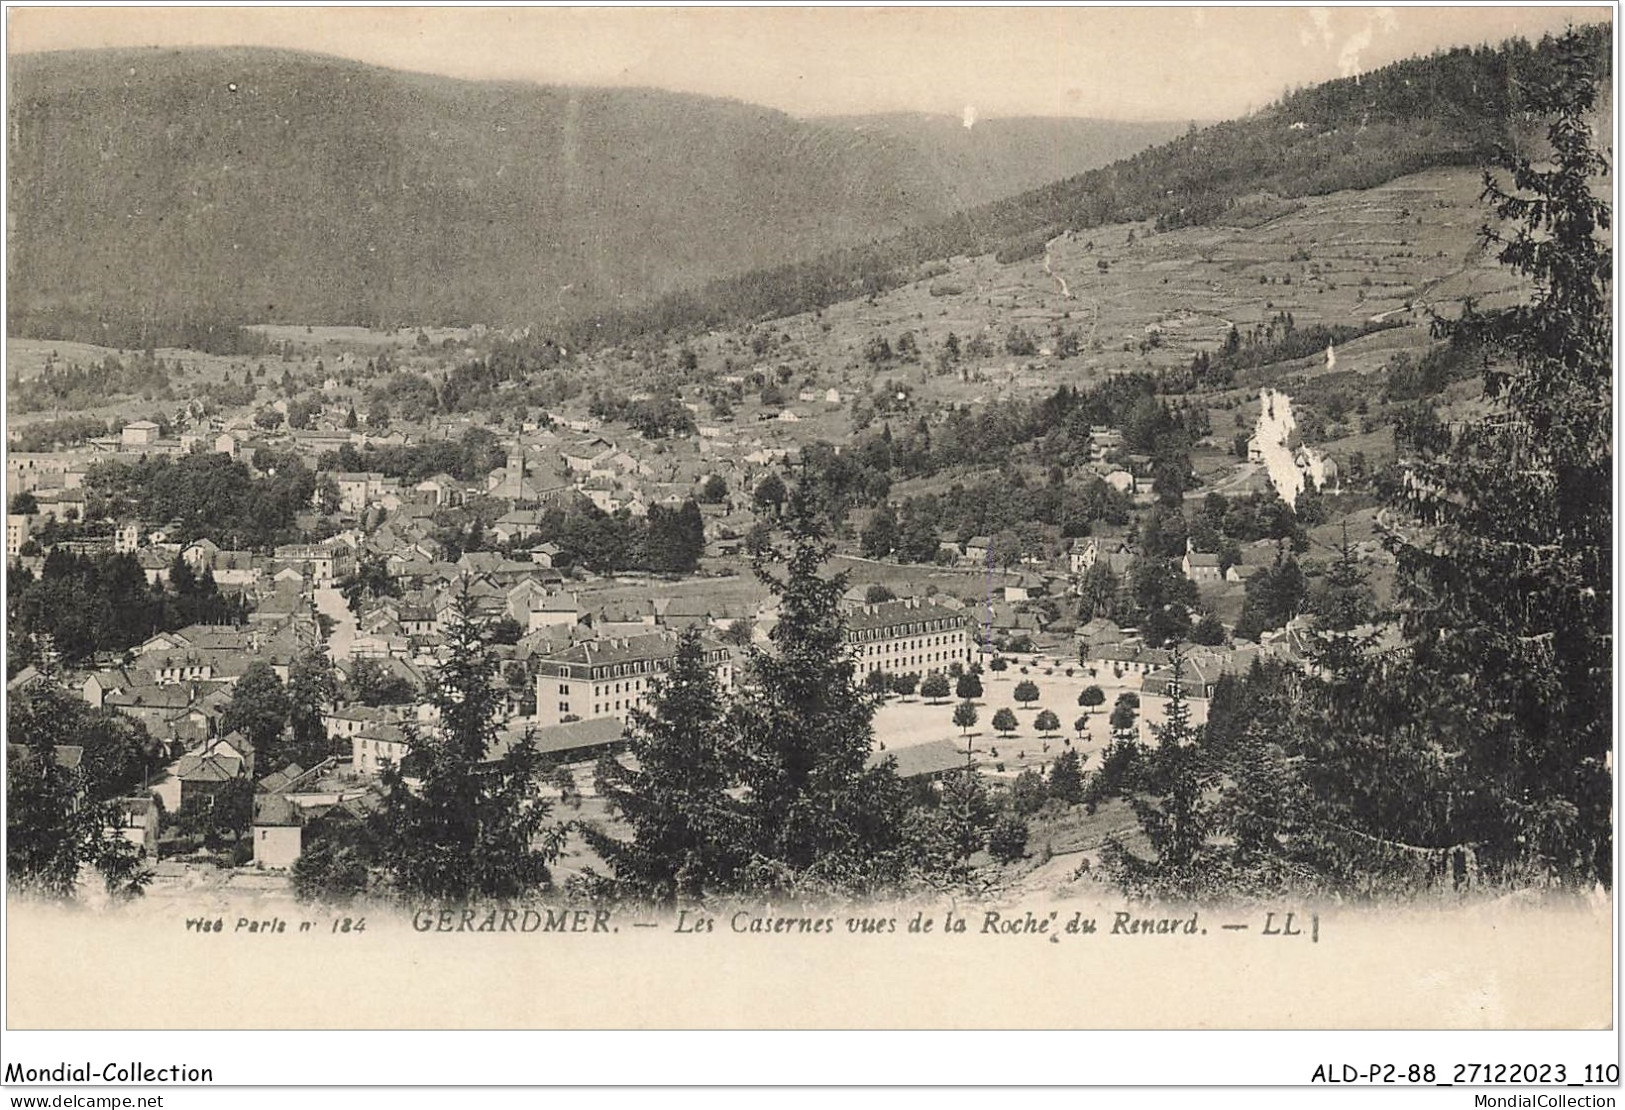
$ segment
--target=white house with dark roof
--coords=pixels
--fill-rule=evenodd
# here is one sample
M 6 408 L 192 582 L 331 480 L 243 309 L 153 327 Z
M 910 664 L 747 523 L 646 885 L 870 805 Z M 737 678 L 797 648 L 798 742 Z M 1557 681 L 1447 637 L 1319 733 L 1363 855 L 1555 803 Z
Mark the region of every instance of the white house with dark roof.
M 571 592 L 556 592 L 532 598 L 526 613 L 525 627 L 527 632 L 533 632 L 545 627 L 572 626 L 580 622 L 584 612 L 576 594 Z
M 1189 580 L 1198 584 L 1218 582 L 1224 577 L 1221 557 L 1217 554 L 1196 551 L 1187 540 L 1187 550 L 1182 562 L 1182 571 Z
M 303 574 L 308 574 L 313 584 L 317 586 L 329 585 L 355 572 L 355 555 L 353 549 L 343 541 L 331 540 L 322 543 L 281 545 L 274 549 L 273 561 L 279 568 L 299 570 Z
M 430 476 L 414 486 L 414 490 L 431 495 L 436 506 L 453 506 L 461 503 L 464 498 L 465 484 L 448 474 L 441 472 Z
M 8 559 L 17 559 L 21 554 L 22 547 L 28 542 L 30 535 L 30 517 L 22 514 L 7 514 L 6 550 Z
M 290 869 L 302 853 L 302 815 L 297 808 L 281 793 L 257 793 L 253 799 L 252 831 L 254 867 L 260 869 Z
M 373 723 L 351 737 L 351 750 L 352 768 L 358 775 L 373 776 L 380 775 L 386 765 L 399 766 L 410 751 L 407 734 L 399 724 Z

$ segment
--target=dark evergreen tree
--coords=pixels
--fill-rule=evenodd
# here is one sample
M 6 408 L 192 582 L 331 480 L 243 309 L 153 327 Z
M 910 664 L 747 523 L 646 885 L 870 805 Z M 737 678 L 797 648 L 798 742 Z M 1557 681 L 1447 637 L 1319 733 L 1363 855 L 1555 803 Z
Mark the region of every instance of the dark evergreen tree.
M 1149 645 L 1159 647 L 1177 641 L 1188 634 L 1191 624 L 1191 609 L 1198 601 L 1197 586 L 1168 559 L 1143 558 L 1136 561 L 1133 572 L 1133 600 L 1142 635 Z
M 1309 711 L 1302 672 L 1279 662 L 1255 662 L 1246 676 L 1225 676 L 1219 682 L 1202 736 L 1204 767 L 1218 776 L 1221 783 L 1213 814 L 1231 893 L 1264 897 L 1288 893 L 1369 893 L 1371 889 L 1351 880 L 1358 869 L 1352 865 L 1370 852 L 1348 850 L 1347 813 L 1335 813 L 1311 792 L 1313 777 L 1304 775 L 1305 753 L 1315 756 L 1313 737 L 1326 734 L 1326 726 Z M 1396 769 L 1391 762 L 1378 763 L 1378 777 Z
M 1193 643 L 1212 646 L 1222 646 L 1225 642 L 1226 634 L 1223 624 L 1215 614 L 1207 613 L 1202 616 L 1191 629 L 1190 638 Z
M 1242 612 L 1236 624 L 1236 636 L 1257 642 L 1265 632 L 1282 628 L 1303 611 L 1307 594 L 1306 581 L 1295 559 L 1284 551 L 1278 555 L 1275 566 L 1261 571 L 1247 581 Z
M 1212 804 L 1205 796 L 1212 776 L 1205 773 L 1197 746 L 1201 730 L 1190 723 L 1190 708 L 1184 690 L 1185 659 L 1176 651 L 1172 664 L 1165 721 L 1152 727 L 1158 742 L 1145 761 L 1137 789 L 1129 798 L 1155 856 L 1148 859 L 1136 855 L 1115 838 L 1109 839 L 1103 856 L 1109 871 L 1127 892 L 1187 900 L 1222 888 L 1211 862 L 1215 854 L 1208 843 L 1216 825 Z
M 902 826 L 907 798 L 889 760 L 874 768 L 866 766 L 873 744 L 872 720 L 877 701 L 859 686 L 855 657 L 847 645 L 841 599 L 848 586 L 845 574 L 824 577 L 819 570 L 834 551 L 816 514 L 814 494 L 800 484 L 790 494 L 786 521 L 790 544 L 784 578 L 773 574 L 766 558 L 756 560 L 757 573 L 779 601 L 780 619 L 770 634 L 771 648 L 752 651 L 745 676 L 746 695 L 735 700 L 732 725 L 741 747 L 747 833 L 757 886 L 799 886 L 807 882 L 849 889 L 883 885 L 901 876 L 913 864 Z
M 197 592 L 197 579 L 194 570 L 181 553 L 178 551 L 171 563 L 167 578 L 167 586 L 180 599 L 189 599 Z
M 995 820 L 987 835 L 987 849 L 998 862 L 1009 863 L 1022 859 L 1025 855 L 1029 834 L 1028 824 L 1018 814 L 1006 813 Z
M 324 832 L 315 834 L 311 825 L 304 827 L 305 843 L 291 870 L 291 879 L 295 897 L 302 902 L 316 902 L 334 905 L 346 905 L 365 894 L 369 887 L 370 873 L 367 853 L 355 845 L 359 827 L 354 821 L 340 828 L 324 818 Z
M 1309 599 L 1308 610 L 1315 618 L 1311 639 L 1315 663 L 1327 671 L 1341 673 L 1355 664 L 1364 646 L 1358 630 L 1370 623 L 1375 617 L 1375 600 L 1348 538 L 1345 524 L 1337 558 L 1330 566 Z
M 868 558 L 883 559 L 891 555 L 897 545 L 899 537 L 899 526 L 896 514 L 889 504 L 883 504 L 873 515 L 861 534 L 862 552 Z
M 610 757 L 602 761 L 598 770 L 598 793 L 624 819 L 632 834 L 630 841 L 589 829 L 587 836 L 625 892 L 660 904 L 701 897 L 737 887 L 748 841 L 741 804 L 729 793 L 738 761 L 727 726 L 726 709 L 713 667 L 706 659 L 698 631 L 691 629 L 682 634 L 669 669 L 656 679 L 647 710 L 634 710 L 630 721 L 631 749 L 636 769 Z
M 477 898 L 515 899 L 545 888 L 551 881 L 549 866 L 562 846 L 566 829 L 551 820 L 551 807 L 537 795 L 541 760 L 528 731 L 495 756 L 504 694 L 498 677 L 498 662 L 467 590 L 459 594 L 447 638 L 448 658 L 434 677 L 428 701 L 439 713 L 439 723 L 422 729 L 408 727 L 410 751 L 406 760 L 422 784 L 415 789 L 407 785 L 404 768 L 392 765 L 384 770 L 385 803 L 375 820 L 380 865 L 392 886 L 403 895 L 458 903 Z
M 966 860 L 985 845 L 995 818 L 985 784 L 973 767 L 968 765 L 946 775 L 943 780 L 940 812 L 947 838 L 959 860 Z
M 1076 750 L 1068 749 L 1060 754 L 1051 765 L 1047 788 L 1048 796 L 1059 799 L 1069 805 L 1079 803 L 1083 799 L 1082 758 Z
M 647 518 L 647 532 L 645 542 L 645 561 L 649 569 L 657 572 L 676 574 L 691 573 L 697 566 L 704 549 L 703 521 L 697 503 L 690 498 L 676 511 L 659 505 L 650 507 Z
M 1612 295 L 1611 210 L 1600 185 L 1609 168 L 1596 147 L 1593 126 L 1601 63 L 1587 36 L 1573 30 L 1554 42 L 1554 66 L 1527 89 L 1527 109 L 1548 118 L 1545 149 L 1531 156 L 1503 152 L 1498 170 L 1485 174 L 1485 195 L 1497 224 L 1484 233 L 1502 263 L 1534 286 L 1530 302 L 1494 312 L 1469 312 L 1442 330 L 1488 354 L 1483 378 L 1490 414 L 1451 426 L 1447 446 L 1415 456 L 1398 498 L 1417 526 L 1395 537 L 1399 606 L 1417 680 L 1449 724 L 1439 738 L 1457 787 L 1450 838 L 1474 845 L 1478 863 L 1501 878 L 1612 882 L 1612 787 L 1609 766 L 1613 705 L 1612 578 Z

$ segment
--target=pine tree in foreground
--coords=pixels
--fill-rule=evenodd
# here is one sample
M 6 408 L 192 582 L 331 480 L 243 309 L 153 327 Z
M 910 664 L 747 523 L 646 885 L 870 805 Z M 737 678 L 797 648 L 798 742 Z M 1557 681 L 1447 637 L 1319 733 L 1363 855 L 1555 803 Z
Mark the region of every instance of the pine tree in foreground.
M 612 757 L 599 762 L 598 792 L 625 821 L 632 833 L 630 840 L 611 837 L 596 829 L 585 830 L 589 841 L 609 865 L 624 892 L 652 901 L 667 903 L 733 889 L 738 883 L 745 839 L 741 805 L 730 793 L 734 760 L 723 698 L 696 629 L 683 632 L 668 671 L 654 681 L 648 711 L 634 710 L 629 724 L 635 769 Z
M 1129 799 L 1154 855 L 1148 859 L 1134 854 L 1117 838 L 1110 838 L 1102 855 L 1110 873 L 1126 891 L 1165 898 L 1191 899 L 1212 891 L 1216 877 L 1211 867 L 1214 855 L 1208 841 L 1215 828 L 1212 806 L 1206 795 L 1211 782 L 1204 772 L 1197 745 L 1201 731 L 1190 722 L 1190 707 L 1184 691 L 1185 660 L 1181 652 L 1174 653 L 1164 723 L 1151 726 L 1158 743 L 1147 756 L 1139 790 Z
M 1593 123 L 1599 84 L 1581 35 L 1572 31 L 1555 42 L 1558 64 L 1528 92 L 1528 108 L 1548 119 L 1545 150 L 1536 158 L 1504 152 L 1498 172 L 1486 173 L 1484 195 L 1498 224 L 1484 231 L 1500 261 L 1535 287 L 1529 303 L 1490 312 L 1470 311 L 1442 328 L 1454 342 L 1484 352 L 1489 415 L 1452 426 L 1446 447 L 1415 460 L 1399 501 L 1418 527 L 1392 540 L 1399 565 L 1398 596 L 1418 700 L 1437 709 L 1440 748 L 1451 767 L 1450 842 L 1472 846 L 1479 866 L 1508 881 L 1611 882 L 1612 600 L 1612 261 L 1606 163 L 1595 147 Z
M 876 699 L 860 688 L 855 657 L 847 644 L 841 600 L 848 586 L 845 575 L 821 576 L 820 569 L 833 552 L 806 487 L 791 491 L 785 515 L 790 544 L 784 578 L 771 573 L 765 558 L 757 560 L 757 573 L 778 600 L 780 619 L 770 634 L 770 648 L 752 651 L 730 725 L 740 745 L 745 817 L 754 886 L 805 887 L 811 883 L 851 891 L 894 883 L 914 865 L 903 823 L 909 800 L 890 760 L 869 768 Z
M 457 598 L 453 622 L 447 636 L 448 658 L 432 682 L 429 702 L 439 713 L 439 724 L 409 731 L 410 761 L 419 785 L 410 785 L 401 766 L 384 770 L 385 803 L 377 818 L 380 864 L 396 890 L 405 895 L 462 903 L 477 898 L 513 899 L 545 889 L 551 881 L 549 865 L 561 849 L 566 829 L 551 820 L 551 807 L 537 795 L 541 758 L 528 731 L 496 760 L 488 758 L 497 741 L 503 699 L 496 658 L 467 591 Z

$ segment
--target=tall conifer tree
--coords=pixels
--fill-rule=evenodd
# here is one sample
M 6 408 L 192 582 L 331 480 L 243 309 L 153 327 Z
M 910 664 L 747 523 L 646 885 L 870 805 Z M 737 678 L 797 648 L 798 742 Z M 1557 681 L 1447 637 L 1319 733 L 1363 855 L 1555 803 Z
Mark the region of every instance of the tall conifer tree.
M 551 881 L 549 867 L 562 846 L 565 829 L 551 820 L 551 807 L 536 795 L 540 760 L 528 731 L 497 760 L 486 759 L 498 741 L 498 724 L 505 696 L 497 678 L 497 660 L 467 590 L 458 597 L 447 640 L 448 658 L 433 680 L 428 702 L 439 712 L 439 723 L 410 731 L 408 760 L 419 783 L 410 785 L 402 767 L 388 766 L 383 777 L 387 799 L 377 818 L 382 866 L 400 893 L 460 903 L 479 898 L 516 898 L 545 888 Z
M 768 649 L 752 651 L 742 696 L 736 699 L 732 725 L 740 742 L 747 823 L 761 884 L 793 886 L 809 881 L 851 890 L 884 882 L 906 869 L 903 818 L 908 798 L 889 761 L 869 769 L 876 699 L 861 688 L 840 604 L 848 585 L 844 573 L 825 577 L 819 571 L 833 552 L 807 486 L 799 485 L 789 493 L 785 517 L 790 546 L 783 579 L 772 573 L 765 558 L 757 561 L 757 572 L 778 599 L 780 614 Z
M 589 831 L 588 838 L 628 892 L 658 902 L 697 898 L 735 887 L 746 844 L 740 804 L 729 792 L 735 762 L 722 694 L 696 629 L 683 633 L 668 671 L 655 681 L 648 711 L 633 710 L 630 727 L 635 770 L 612 758 L 599 763 L 598 792 L 624 818 L 633 835 L 628 841 Z
M 1400 497 L 1418 528 L 1395 539 L 1403 626 L 1424 696 L 1453 724 L 1443 738 L 1457 788 L 1451 835 L 1476 847 L 1480 863 L 1510 880 L 1546 877 L 1611 882 L 1611 832 L 1612 588 L 1611 212 L 1605 197 L 1607 168 L 1592 135 L 1598 80 L 1583 38 L 1572 31 L 1555 43 L 1557 63 L 1527 94 L 1527 108 L 1548 118 L 1545 149 L 1533 156 L 1504 151 L 1498 171 L 1486 173 L 1484 195 L 1497 222 L 1484 230 L 1500 261 L 1534 286 L 1529 302 L 1493 312 L 1470 311 L 1441 329 L 1455 341 L 1484 350 L 1488 416 L 1453 425 L 1447 446 L 1414 459 Z

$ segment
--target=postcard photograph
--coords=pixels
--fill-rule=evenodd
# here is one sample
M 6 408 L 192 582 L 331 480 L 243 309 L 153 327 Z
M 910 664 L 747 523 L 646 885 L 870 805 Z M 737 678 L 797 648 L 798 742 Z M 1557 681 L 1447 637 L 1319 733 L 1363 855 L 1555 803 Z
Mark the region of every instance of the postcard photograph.
M 1614 1022 L 1614 8 L 1428 7 L 1385 8 L 7 8 L 5 997 L 7 1030 L 1612 1030 Z M 1437 1074 L 1438 1082 L 1617 1082 L 1557 1055 L 1526 1078 Z

